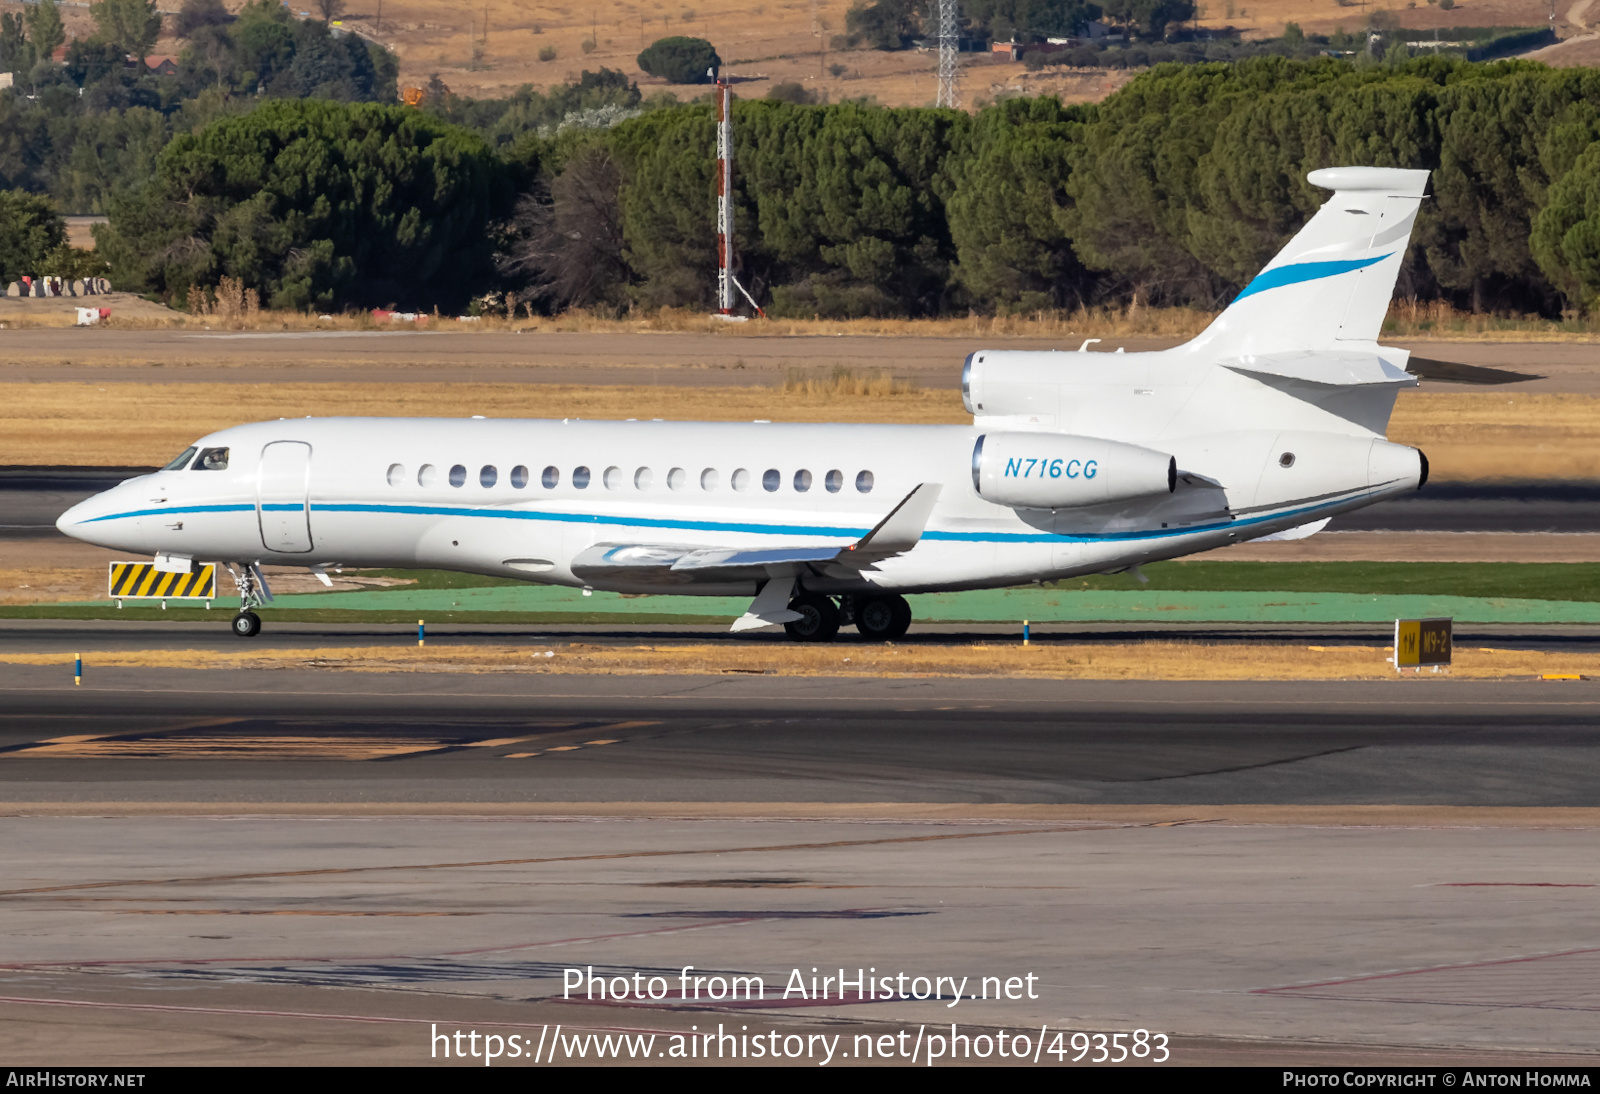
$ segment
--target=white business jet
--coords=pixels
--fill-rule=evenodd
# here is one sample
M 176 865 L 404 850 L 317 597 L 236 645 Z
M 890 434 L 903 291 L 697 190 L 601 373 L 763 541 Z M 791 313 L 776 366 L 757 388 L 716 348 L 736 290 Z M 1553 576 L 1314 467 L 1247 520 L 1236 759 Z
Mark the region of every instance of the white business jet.
M 129 480 L 68 510 L 57 523 L 65 534 L 103 546 L 155 555 L 159 569 L 188 572 L 195 560 L 225 560 L 242 595 L 234 632 L 249 637 L 261 628 L 255 609 L 272 599 L 263 564 L 307 566 L 322 577 L 334 566 L 437 568 L 614 592 L 751 597 L 734 631 L 782 624 L 793 639 L 827 641 L 846 623 L 872 639 L 900 637 L 912 621 L 905 593 L 1002 587 L 1134 567 L 1263 536 L 1308 536 L 1335 516 L 1420 487 L 1428 475 L 1423 454 L 1383 438 L 1399 389 L 1417 384 L 1405 368 L 1409 353 L 1376 343 L 1428 177 L 1425 171 L 1340 166 L 1307 176 L 1334 196 L 1199 337 L 1169 351 L 1140 353 L 977 351 L 966 358 L 961 388 L 973 424 L 940 426 L 552 420 L 313 418 L 242 425 L 203 437 L 160 472 Z

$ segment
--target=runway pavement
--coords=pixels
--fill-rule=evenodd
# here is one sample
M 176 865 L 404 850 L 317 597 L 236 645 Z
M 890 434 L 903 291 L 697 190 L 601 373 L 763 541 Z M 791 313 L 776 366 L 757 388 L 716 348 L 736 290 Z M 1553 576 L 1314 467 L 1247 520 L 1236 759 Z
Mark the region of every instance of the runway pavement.
M 468 1033 L 498 1037 L 499 1066 L 526 1066 L 537 1044 L 541 1063 L 594 1063 L 606 1051 L 665 1066 L 687 1045 L 749 1062 L 756 1035 L 797 1066 L 927 1063 L 965 1034 L 994 1063 L 999 1032 L 1031 1038 L 1018 1063 L 1071 1064 L 1071 1033 L 1148 1034 L 1177 1063 L 1414 1065 L 1595 1062 L 1595 893 L 1600 890 L 1600 695 L 1590 683 L 1471 683 L 1438 679 L 1313 684 L 717 677 L 533 677 L 285 671 L 93 670 L 74 688 L 61 667 L 0 667 L 0 1058 L 32 1066 L 269 1063 L 484 1065 Z M 882 998 L 800 996 L 795 985 L 858 971 L 894 980 Z M 660 999 L 563 999 L 578 970 L 638 984 Z M 759 999 L 727 1000 L 731 977 L 761 978 Z M 460 1030 L 468 1059 L 440 1056 L 435 1034 Z M 686 966 L 708 993 L 682 995 Z
M 11 865 L 0 900 L 0 1055 L 31 1064 L 445 1064 L 436 1035 L 473 1053 L 496 1035 L 502 1068 L 545 1062 L 598 1062 L 592 1033 L 635 1036 L 635 1063 L 664 1065 L 685 1034 L 713 1035 L 707 1056 L 769 1064 L 749 1048 L 756 1037 L 787 1050 L 786 1065 L 831 1065 L 949 1062 L 951 1032 L 987 1038 L 965 1048 L 1004 1064 L 1071 1062 L 1070 1032 L 1113 1032 L 1168 1051 L 1170 1064 L 1447 1064 L 1594 1061 L 1594 829 L 1434 822 L 1373 827 L 1162 820 L 765 819 L 466 816 L 107 816 L 6 819 Z M 887 983 L 891 998 L 837 997 L 839 979 Z M 645 999 L 562 991 L 590 975 Z M 994 1057 L 1001 1031 L 1030 1038 L 1021 1060 Z M 755 999 L 725 1001 L 736 975 Z M 510 1034 L 522 1037 L 527 1056 L 506 1056 Z
M 1552 815 L 1540 827 L 1481 818 L 1404 816 L 1359 827 L 1193 815 L 1173 818 L 893 819 L 867 815 L 801 818 L 436 815 L 183 816 L 127 813 L 92 817 L 17 816 L 3 821 L 9 863 L 0 908 L 0 1055 L 15 1063 L 138 1066 L 162 1063 L 483 1064 L 491 1044 L 501 1065 L 603 1063 L 602 1053 L 661 1067 L 692 1042 L 711 1061 L 828 1066 L 951 1063 L 1071 1065 L 1073 1032 L 1102 1032 L 1168 1063 L 1415 1065 L 1595 1062 L 1594 830 Z M 735 976 L 749 998 L 727 1000 Z M 602 1000 L 587 977 L 607 979 Z
M 7 703 L 0 726 L 0 801 L 439 802 L 992 802 L 1221 805 L 1238 803 L 1600 807 L 1600 692 L 1593 683 L 1424 681 L 1189 683 L 898 678 L 555 676 L 93 668 L 76 688 L 66 666 L 0 667 Z

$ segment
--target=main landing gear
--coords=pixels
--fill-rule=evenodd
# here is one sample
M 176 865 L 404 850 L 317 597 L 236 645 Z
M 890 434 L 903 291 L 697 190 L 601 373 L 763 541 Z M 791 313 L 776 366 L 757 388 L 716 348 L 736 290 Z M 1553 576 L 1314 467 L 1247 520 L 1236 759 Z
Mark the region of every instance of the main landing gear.
M 232 629 L 234 634 L 240 637 L 252 637 L 258 634 L 261 628 L 261 620 L 257 614 L 248 610 L 242 610 L 232 619 Z
M 803 593 L 789 602 L 789 609 L 800 614 L 800 618 L 785 624 L 785 631 L 792 640 L 823 643 L 833 639 L 842 625 L 853 624 L 861 635 L 869 640 L 886 641 L 900 638 L 906 633 L 912 620 L 912 609 L 903 597 L 896 595 L 862 597 L 846 596 L 837 605 L 833 599 L 819 594 Z

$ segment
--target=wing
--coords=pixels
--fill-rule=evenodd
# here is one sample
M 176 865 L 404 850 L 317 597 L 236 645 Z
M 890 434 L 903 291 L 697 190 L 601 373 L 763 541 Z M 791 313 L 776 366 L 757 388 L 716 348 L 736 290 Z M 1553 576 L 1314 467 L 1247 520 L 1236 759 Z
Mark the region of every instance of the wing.
M 690 586 L 753 582 L 761 587 L 751 609 L 739 623 L 755 618 L 762 620 L 746 626 L 762 626 L 795 618 L 786 606 L 796 579 L 807 572 L 844 577 L 875 568 L 877 562 L 912 550 L 920 540 L 941 489 L 941 484 L 924 483 L 915 488 L 864 536 L 853 544 L 808 543 L 774 546 L 723 547 L 634 543 L 599 543 L 576 555 L 571 566 L 574 575 L 597 586 L 658 587 L 662 593 L 685 590 Z

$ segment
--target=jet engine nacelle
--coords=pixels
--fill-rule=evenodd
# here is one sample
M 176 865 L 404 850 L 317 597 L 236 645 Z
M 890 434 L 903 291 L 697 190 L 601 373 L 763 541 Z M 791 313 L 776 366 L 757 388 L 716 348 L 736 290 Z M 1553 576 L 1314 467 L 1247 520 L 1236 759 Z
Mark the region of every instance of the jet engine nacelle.
M 988 433 L 977 438 L 972 457 L 973 486 L 983 499 L 1014 508 L 1067 509 L 1172 493 L 1176 488 L 1177 470 L 1175 457 L 1136 446 L 1097 438 L 1047 433 Z

